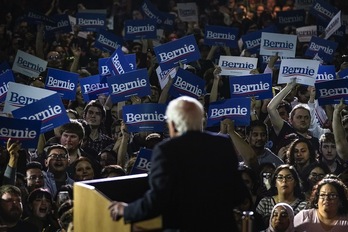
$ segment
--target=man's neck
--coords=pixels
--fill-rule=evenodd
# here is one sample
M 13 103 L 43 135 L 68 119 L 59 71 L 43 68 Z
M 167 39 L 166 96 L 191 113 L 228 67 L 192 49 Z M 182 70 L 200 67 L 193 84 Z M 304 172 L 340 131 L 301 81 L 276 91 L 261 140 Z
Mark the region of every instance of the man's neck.
M 333 159 L 335 160 L 327 160 L 323 158 L 322 161 L 324 163 L 327 165 L 331 172 L 335 171 L 337 167 L 337 163 L 335 161 L 337 160 Z
M 91 128 L 91 132 L 89 136 L 92 140 L 95 140 L 99 138 L 99 130 L 96 128 Z
M 65 181 L 67 178 L 66 172 L 55 172 L 49 171 L 52 173 L 53 173 L 55 181 Z
M 303 132 L 296 131 L 296 133 L 302 136 L 307 139 L 310 139 L 311 137 L 308 132 L 309 131 Z

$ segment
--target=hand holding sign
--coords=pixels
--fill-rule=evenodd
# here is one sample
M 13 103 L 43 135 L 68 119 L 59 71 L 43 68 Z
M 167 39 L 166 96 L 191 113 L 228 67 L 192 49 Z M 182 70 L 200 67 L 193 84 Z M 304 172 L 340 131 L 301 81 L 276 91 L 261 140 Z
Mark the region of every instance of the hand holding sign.
M 271 56 L 268 64 L 269 68 L 271 68 L 271 70 L 274 66 L 277 60 L 279 59 L 278 52 L 275 53 L 275 54 Z
M 9 164 L 11 167 L 15 167 L 17 162 L 17 160 L 19 156 L 19 151 L 21 148 L 21 144 L 18 140 L 13 142 L 11 138 L 9 138 L 6 145 L 7 145 L 6 148 L 7 150 L 10 155 L 10 159 Z M 14 162 L 16 163 L 13 163 Z

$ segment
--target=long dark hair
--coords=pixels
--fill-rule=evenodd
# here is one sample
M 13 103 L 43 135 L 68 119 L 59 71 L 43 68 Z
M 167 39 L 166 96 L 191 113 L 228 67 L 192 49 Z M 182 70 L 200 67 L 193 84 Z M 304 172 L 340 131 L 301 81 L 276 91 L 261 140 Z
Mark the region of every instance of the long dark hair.
M 309 151 L 310 157 L 310 161 L 308 162 L 312 163 L 316 161 L 317 161 L 317 156 L 314 148 L 312 144 L 308 139 L 303 138 L 299 138 L 292 142 L 289 148 L 289 164 L 291 165 L 295 165 L 295 148 L 297 144 L 301 143 L 305 143 L 307 146 Z
M 278 166 L 274 172 L 272 176 L 271 185 L 272 186 L 271 189 L 270 193 L 273 195 L 279 194 L 278 193 L 276 186 L 276 180 L 278 175 L 281 170 L 288 169 L 291 173 L 293 177 L 296 184 L 294 188 L 294 195 L 295 197 L 300 199 L 304 201 L 305 197 L 302 190 L 302 182 L 296 169 L 293 165 L 285 164 L 281 164 L 283 165 Z

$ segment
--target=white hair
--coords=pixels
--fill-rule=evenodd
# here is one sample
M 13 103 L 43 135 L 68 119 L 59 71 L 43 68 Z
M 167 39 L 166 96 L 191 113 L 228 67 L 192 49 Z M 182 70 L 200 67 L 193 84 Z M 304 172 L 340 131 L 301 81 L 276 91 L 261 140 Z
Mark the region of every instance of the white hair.
M 167 122 L 173 122 L 178 133 L 178 134 L 182 134 L 188 131 L 202 131 L 203 127 L 204 109 L 202 105 L 197 99 L 187 96 L 181 96 L 171 101 L 168 105 L 166 111 Z

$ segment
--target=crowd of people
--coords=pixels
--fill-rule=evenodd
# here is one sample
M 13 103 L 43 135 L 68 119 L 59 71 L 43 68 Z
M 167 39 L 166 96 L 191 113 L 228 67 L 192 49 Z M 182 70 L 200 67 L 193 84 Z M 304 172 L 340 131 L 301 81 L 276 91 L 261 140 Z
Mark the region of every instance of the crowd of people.
M 259 30 L 276 23 L 277 12 L 296 10 L 295 0 L 219 0 L 195 1 L 198 8 L 198 22 L 182 22 L 178 16 L 176 4 L 188 1 L 151 1 L 159 10 L 174 14 L 175 20 L 173 30 L 166 30 L 158 41 L 146 40 L 123 41 L 122 50 L 125 54 L 135 54 L 137 68 L 147 68 L 152 94 L 145 97 L 132 96 L 128 101 L 113 103 L 110 97 L 102 95 L 86 103 L 78 86 L 75 100 L 62 100 L 69 118 L 69 122 L 41 135 L 36 151 L 22 148 L 20 143 L 10 138 L 0 151 L 0 231 L 71 231 L 73 215 L 73 198 L 73 182 L 102 178 L 130 175 L 138 154 L 141 148 L 156 149 L 159 154 L 158 144 L 182 135 L 189 131 L 198 131 L 202 129 L 193 122 L 186 128 L 188 118 L 172 117 L 165 131 L 129 132 L 122 118 L 122 107 L 131 104 L 162 103 L 167 104 L 175 99 L 169 94 L 172 78 L 162 89 L 156 73 L 158 65 L 153 49 L 156 44 L 163 44 L 193 34 L 201 54 L 201 58 L 186 65 L 185 69 L 204 79 L 206 94 L 198 99 L 202 105 L 206 115 L 210 103 L 230 98 L 228 77 L 222 75 L 217 62 L 220 55 L 258 57 L 245 50 L 241 40 L 238 47 L 212 46 L 204 44 L 204 25 L 215 25 L 239 28 L 239 37 L 248 33 Z M 220 126 L 210 127 L 202 125 L 205 131 L 217 132 L 222 136 L 228 137 L 234 146 L 231 152 L 239 161 L 238 172 L 248 190 L 244 200 L 240 195 L 239 204 L 233 202 L 234 212 L 224 207 L 215 209 L 225 210 L 226 214 L 217 214 L 226 221 L 228 216 L 234 217 L 241 231 L 242 211 L 254 211 L 253 231 L 343 231 L 348 225 L 348 130 L 348 108 L 343 99 L 339 104 L 319 106 L 315 94 L 315 87 L 298 84 L 294 81 L 284 84 L 277 84 L 278 71 L 275 64 L 280 58 L 277 54 L 271 57 L 266 67 L 259 66 L 252 73 L 271 73 L 275 92 L 273 99 L 251 100 L 250 125 L 237 127 L 231 119 L 222 120 Z M 78 26 L 70 33 L 57 32 L 52 38 L 45 37 L 43 25 L 32 24 L 21 17 L 29 10 L 38 11 L 48 16 L 67 14 L 74 16 L 81 9 L 106 9 L 113 26 L 110 30 L 116 35 L 123 36 L 123 24 L 125 20 L 146 18 L 140 8 L 142 1 L 115 0 L 98 2 L 90 1 L 13 1 L 1 0 L 0 31 L 0 63 L 7 63 L 12 66 L 18 49 L 48 61 L 47 67 L 78 73 L 80 78 L 98 74 L 98 59 L 110 57 L 110 53 L 94 47 L 96 32 L 87 32 L 87 38 L 79 37 Z M 201 161 L 190 159 L 191 167 L 186 164 L 185 169 L 193 172 L 182 187 L 188 188 L 188 181 L 197 182 L 198 190 L 202 181 L 199 173 L 223 179 L 228 177 L 216 175 L 226 162 L 225 151 L 205 148 L 212 154 Z M 115 202 L 111 207 L 113 220 L 125 216 L 127 220 L 136 220 L 145 218 L 134 213 L 139 209 L 134 204 L 129 207 L 126 203 Z M 348 61 L 343 60 L 348 51 L 347 34 L 344 41 L 339 41 L 332 63 L 338 72 L 348 68 Z M 44 89 L 47 71 L 34 78 L 14 72 L 16 82 Z M 326 1 L 347 15 L 347 1 Z M 306 58 L 303 54 L 309 43 L 297 42 L 296 58 Z M 179 146 L 193 147 L 194 132 L 191 138 L 186 138 L 185 144 L 175 143 L 173 153 Z M 281 34 L 296 34 L 296 28 L 291 26 L 278 29 Z M 315 17 L 307 11 L 306 25 L 316 24 Z M 150 207 L 153 212 L 165 212 L 169 217 L 176 217 L 166 209 Z M 177 159 L 186 159 L 183 155 L 191 156 L 183 149 L 178 149 Z M 156 163 L 157 169 L 150 172 L 158 175 L 163 174 L 159 167 L 166 164 Z M 205 199 L 214 203 L 224 204 L 224 199 Z M 205 211 L 204 207 L 195 203 L 187 204 Z M 325 115 L 326 121 L 321 123 L 318 114 Z M 163 193 L 165 187 L 154 182 Z M 169 226 L 178 225 L 170 218 Z M 239 182 L 225 181 L 225 185 Z M 148 197 L 159 196 L 152 192 Z M 193 211 L 187 211 L 187 215 L 192 215 Z M 162 185 L 167 180 L 163 176 Z M 181 223 L 187 223 L 185 217 Z M 220 196 L 227 196 L 221 191 Z M 188 231 L 195 231 L 191 226 Z M 226 222 L 226 227 L 232 226 Z

